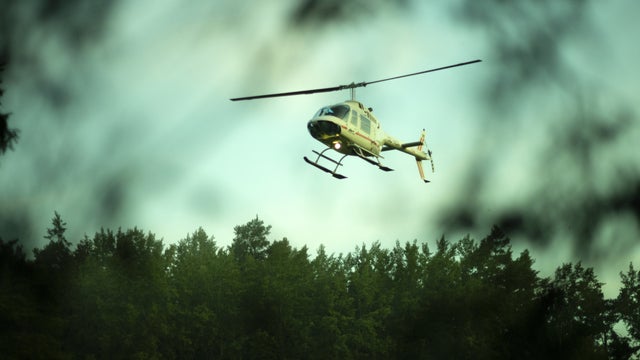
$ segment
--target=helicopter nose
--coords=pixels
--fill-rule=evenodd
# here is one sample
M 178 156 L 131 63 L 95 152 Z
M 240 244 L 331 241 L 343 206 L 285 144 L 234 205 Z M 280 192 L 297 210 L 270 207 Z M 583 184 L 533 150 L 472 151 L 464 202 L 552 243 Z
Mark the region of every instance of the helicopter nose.
M 340 134 L 341 130 L 340 126 L 330 121 L 324 120 L 313 120 L 308 122 L 307 127 L 312 137 L 319 139 L 324 139 L 336 136 Z

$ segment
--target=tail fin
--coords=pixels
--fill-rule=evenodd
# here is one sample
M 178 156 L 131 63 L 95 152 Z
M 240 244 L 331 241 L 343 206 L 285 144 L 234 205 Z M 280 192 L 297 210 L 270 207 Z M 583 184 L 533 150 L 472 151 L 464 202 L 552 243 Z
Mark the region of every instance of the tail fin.
M 426 136 L 426 131 L 424 128 L 421 133 L 421 135 L 419 141 L 420 144 L 417 146 L 417 150 L 419 151 L 423 151 L 422 150 Z
M 421 178 L 425 183 L 429 183 L 430 181 L 425 178 L 424 172 L 423 170 L 422 161 L 418 159 L 416 159 L 417 166 L 418 168 L 419 174 Z
M 416 157 L 416 161 L 420 177 L 425 183 L 429 183 L 430 181 L 425 178 L 424 172 L 422 164 L 422 160 Z M 422 149 L 425 143 L 426 133 L 425 129 L 423 129 L 420 138 L 419 143 L 421 143 L 417 146 L 417 150 L 422 153 Z M 431 152 L 428 148 L 427 150 L 428 160 L 432 161 L 431 162 L 432 170 L 434 173 L 434 167 L 433 160 L 431 156 Z

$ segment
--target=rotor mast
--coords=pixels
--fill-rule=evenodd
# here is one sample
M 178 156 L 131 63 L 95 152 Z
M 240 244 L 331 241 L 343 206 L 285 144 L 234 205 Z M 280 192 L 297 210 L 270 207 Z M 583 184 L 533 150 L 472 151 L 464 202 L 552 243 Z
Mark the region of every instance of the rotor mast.
M 368 84 L 367 82 L 363 82 L 357 83 L 352 82 L 351 84 L 339 86 L 340 90 L 350 89 L 351 100 L 356 102 L 356 88 L 360 87 L 364 87 Z

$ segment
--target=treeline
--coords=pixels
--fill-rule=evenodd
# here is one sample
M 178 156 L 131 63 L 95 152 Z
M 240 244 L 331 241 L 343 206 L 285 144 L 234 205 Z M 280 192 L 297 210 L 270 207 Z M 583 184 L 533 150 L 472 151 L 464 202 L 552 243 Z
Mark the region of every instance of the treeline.
M 57 213 L 46 236 L 50 242 L 29 258 L 17 241 L 0 242 L 0 353 L 2 358 L 161 359 L 211 358 L 216 359 L 388 359 L 498 359 L 502 358 L 627 359 L 637 355 L 640 342 L 640 274 L 631 266 L 621 276 L 622 285 L 617 299 L 605 299 L 594 271 L 579 264 L 562 264 L 551 278 L 541 278 L 532 268 L 533 260 L 527 250 L 514 257 L 507 236 L 496 227 L 479 243 L 468 237 L 451 244 L 442 237 L 433 249 L 413 241 L 384 250 L 379 243 L 359 246 L 346 255 L 328 254 L 322 246 L 312 257 L 307 248 L 296 249 L 286 240 L 268 241 L 270 228 L 257 218 L 235 228 L 235 236 L 230 247 L 220 247 L 202 228 L 177 243 L 167 246 L 152 234 L 136 229 L 124 231 L 101 230 L 90 239 L 87 235 L 73 248 L 65 236 L 66 225 Z M 614 328 L 626 328 L 625 336 Z

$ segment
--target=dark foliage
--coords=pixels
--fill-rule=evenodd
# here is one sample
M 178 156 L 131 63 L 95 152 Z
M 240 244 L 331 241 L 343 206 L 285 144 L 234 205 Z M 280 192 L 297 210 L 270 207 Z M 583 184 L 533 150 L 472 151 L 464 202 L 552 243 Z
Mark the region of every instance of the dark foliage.
M 626 145 L 626 136 L 637 129 L 638 115 L 633 105 L 610 90 L 608 83 L 581 71 L 571 59 L 572 47 L 577 43 L 594 42 L 583 49 L 602 48 L 608 40 L 598 37 L 598 16 L 594 10 L 599 2 L 591 0 L 485 1 L 464 0 L 451 3 L 454 13 L 462 26 L 474 26 L 489 48 L 484 70 L 490 72 L 481 92 L 487 115 L 474 121 L 483 121 L 484 130 L 496 141 L 478 141 L 473 154 L 489 162 L 477 162 L 472 165 L 460 198 L 466 200 L 453 203 L 451 209 L 440 212 L 442 227 L 467 232 L 481 229 L 492 224 L 498 224 L 514 236 L 521 235 L 537 245 L 549 246 L 557 236 L 576 244 L 574 250 L 577 257 L 595 262 L 603 254 L 598 249 L 597 235 L 614 220 L 627 215 L 636 227 L 640 222 L 640 168 Z M 511 147 L 504 137 L 523 137 L 514 141 L 525 143 L 531 138 L 530 126 L 541 127 L 549 138 L 548 144 L 538 148 L 531 146 L 529 159 L 538 159 L 530 164 L 522 159 L 522 170 L 532 167 L 539 176 L 528 183 L 524 200 L 501 208 L 476 195 L 493 189 L 492 176 L 495 172 L 486 170 L 504 161 L 503 152 Z M 525 110 L 526 115 L 518 114 L 522 109 L 556 108 L 555 99 L 563 97 L 562 106 L 548 113 Z M 480 210 L 488 207 L 495 208 L 490 215 Z M 605 97 L 615 106 L 603 106 Z M 633 237 L 617 241 L 634 242 Z M 517 123 L 527 121 L 525 128 Z M 608 164 L 605 171 L 601 165 Z
M 526 250 L 515 258 L 507 235 L 496 227 L 480 243 L 467 237 L 453 244 L 440 238 L 433 253 L 426 244 L 397 242 L 393 249 L 383 249 L 379 243 L 359 246 L 346 255 L 328 255 L 322 245 L 312 260 L 305 247 L 296 250 L 287 240 L 268 241 L 270 228 L 257 218 L 236 227 L 232 246 L 222 249 L 202 228 L 168 248 L 152 234 L 137 229 L 114 232 L 106 229 L 81 240 L 73 251 L 65 236 L 66 224 L 56 212 L 46 236 L 50 243 L 35 252 L 34 260 L 28 259 L 17 241 L 0 242 L 0 352 L 9 358 L 279 358 L 454 358 L 497 359 L 502 358 L 627 359 L 638 353 L 638 300 L 640 296 L 640 277 L 631 264 L 627 273 L 621 273 L 622 287 L 618 298 L 606 301 L 594 271 L 579 264 L 562 264 L 552 278 L 541 278 L 532 267 L 534 261 Z M 620 334 L 612 329 L 617 321 L 627 326 L 627 334 Z
M 290 15 L 290 21 L 293 26 L 297 28 L 308 26 L 321 28 L 360 19 L 366 19 L 372 16 L 391 9 L 408 7 L 408 0 L 394 0 L 390 1 L 374 0 L 300 0 L 294 8 Z
M 9 118 L 9 114 L 3 113 L 1 109 L 1 98 L 4 92 L 4 90 L 0 87 L 0 155 L 8 150 L 13 148 L 13 144 L 17 141 L 18 137 L 18 129 L 10 128 L 8 122 Z M 2 84 L 2 75 L 4 71 L 5 64 L 4 63 L 3 55 L 0 53 L 0 85 Z

